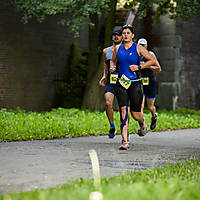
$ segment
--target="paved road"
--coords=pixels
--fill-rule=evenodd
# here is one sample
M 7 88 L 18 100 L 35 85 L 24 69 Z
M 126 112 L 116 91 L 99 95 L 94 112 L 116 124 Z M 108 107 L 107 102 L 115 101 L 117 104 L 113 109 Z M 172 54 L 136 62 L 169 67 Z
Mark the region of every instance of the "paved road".
M 92 177 L 92 170 L 88 152 L 91 148 L 97 151 L 100 162 L 100 166 L 101 176 L 110 176 L 119 175 L 126 172 L 128 170 L 141 170 L 159 165 L 163 165 L 167 163 L 173 163 L 183 161 L 193 156 L 193 157 L 200 158 L 200 129 L 185 129 L 187 130 L 182 130 L 166 132 L 155 132 L 149 133 L 144 137 L 140 137 L 137 135 L 131 135 L 130 142 L 130 150 L 126 151 L 117 150 L 121 141 L 121 136 L 117 136 L 113 139 L 110 139 L 106 136 L 100 136 L 84 137 L 68 139 L 37 141 L 18 142 L 4 143 L 0 143 L 0 193 L 3 193 L 25 191 L 38 188 L 45 188 L 52 187 L 69 182 L 70 180 L 82 177 L 85 178 Z

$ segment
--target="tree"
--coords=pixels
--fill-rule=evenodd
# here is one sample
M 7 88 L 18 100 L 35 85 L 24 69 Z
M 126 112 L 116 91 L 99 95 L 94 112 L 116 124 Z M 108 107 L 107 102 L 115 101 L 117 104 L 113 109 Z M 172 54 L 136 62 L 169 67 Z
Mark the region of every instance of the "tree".
M 40 22 L 44 21 L 47 16 L 58 15 L 58 23 L 65 25 L 70 25 L 72 30 L 77 36 L 79 28 L 84 25 L 88 24 L 92 25 L 91 20 L 89 17 L 91 14 L 95 14 L 100 15 L 106 10 L 113 4 L 114 0 L 47 0 L 49 1 L 41 0 L 9 0 L 16 9 L 23 14 L 22 20 L 25 24 L 33 18 L 36 18 Z M 180 18 L 185 20 L 189 19 L 193 15 L 200 14 L 200 0 L 117 0 L 125 2 L 125 7 L 134 10 L 134 6 L 138 3 L 140 3 L 140 7 L 137 13 L 140 17 L 145 17 L 149 8 L 150 8 L 154 5 L 157 5 L 155 15 L 157 18 L 161 15 L 168 13 L 170 13 L 170 17 L 175 19 L 180 17 Z
M 125 5 L 126 8 L 133 9 L 134 12 L 134 6 L 139 3 L 140 4 L 139 9 L 138 11 L 137 9 L 137 13 L 141 19 L 147 15 L 147 11 L 154 5 L 156 5 L 155 13 L 154 14 L 153 19 L 157 21 L 160 15 L 169 14 L 170 18 L 174 19 L 178 19 L 179 18 L 183 20 L 187 20 L 192 17 L 191 16 L 200 14 L 200 1 L 198 0 L 151 0 L 127 0 L 127 2 Z
M 88 108 L 91 110 L 102 110 L 103 108 L 103 104 L 101 103 L 103 100 L 103 92 L 102 88 L 99 87 L 98 82 L 100 79 L 102 75 L 103 67 L 103 54 L 100 60 L 100 63 L 98 63 L 98 54 L 97 56 L 98 50 L 98 46 L 100 46 L 100 44 L 98 44 L 98 40 L 99 36 L 98 35 L 98 31 L 95 32 L 93 32 L 93 35 L 89 35 L 89 52 L 93 52 L 89 56 L 88 71 L 89 69 L 88 76 L 88 83 L 86 86 L 85 92 L 82 105 L 82 108 Z M 117 0 L 111 0 L 109 4 L 108 5 L 107 15 L 106 20 L 104 38 L 104 47 L 108 46 L 112 43 L 111 40 L 111 36 L 114 25 L 114 21 L 116 8 Z M 95 19 L 98 21 L 98 17 L 96 15 Z M 94 30 L 98 30 L 97 28 Z M 90 34 L 92 31 L 91 29 Z M 92 41 L 95 40 L 96 42 Z M 95 54 L 96 56 L 92 55 Z
M 91 21 L 89 16 L 93 14 L 100 14 L 104 11 L 108 4 L 108 0 L 47 0 L 49 1 L 41 0 L 10 0 L 11 4 L 16 8 L 16 10 L 22 13 L 22 22 L 24 23 L 28 23 L 31 19 L 36 18 L 39 22 L 43 22 L 46 18 L 47 16 L 51 16 L 56 15 L 58 18 L 58 23 L 64 25 L 66 25 L 70 26 L 71 30 L 74 34 L 76 36 L 78 36 L 80 27 L 86 25 L 94 25 Z

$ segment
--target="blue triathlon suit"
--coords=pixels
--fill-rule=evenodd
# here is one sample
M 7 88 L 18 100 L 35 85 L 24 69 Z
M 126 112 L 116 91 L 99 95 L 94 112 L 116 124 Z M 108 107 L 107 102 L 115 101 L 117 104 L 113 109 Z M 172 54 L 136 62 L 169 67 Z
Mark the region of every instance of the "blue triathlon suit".
M 130 48 L 126 50 L 124 47 L 124 45 L 120 45 L 117 54 L 117 59 L 119 63 L 119 77 L 116 86 L 116 96 L 118 101 L 119 107 L 125 106 L 129 106 L 130 104 L 130 110 L 136 112 L 141 112 L 141 106 L 143 98 L 143 91 L 141 79 L 139 77 L 138 72 L 132 72 L 129 67 L 131 65 L 137 65 L 139 61 L 140 62 L 141 58 L 138 53 L 136 48 L 137 44 L 138 43 L 133 43 L 131 47 Z M 130 85 L 127 90 L 120 82 L 123 78 L 121 77 L 124 75 L 129 79 L 128 82 L 132 84 Z
M 146 83 L 147 84 L 143 83 L 144 96 L 148 99 L 151 100 L 155 100 L 156 96 L 156 79 L 154 71 L 150 69 L 146 68 L 147 69 L 142 69 L 141 71 L 141 75 L 143 79 L 148 79 L 148 80 L 144 82 L 148 82 Z M 143 58 L 140 60 L 146 62 L 146 60 L 147 59 Z
M 111 84 L 110 81 L 110 61 L 112 57 L 113 53 L 113 46 L 109 46 L 111 47 L 108 47 L 107 55 L 106 56 L 106 60 L 108 69 L 107 69 L 108 71 L 106 85 L 105 89 L 104 94 L 109 92 L 115 95 L 116 95 L 115 88 L 114 84 Z

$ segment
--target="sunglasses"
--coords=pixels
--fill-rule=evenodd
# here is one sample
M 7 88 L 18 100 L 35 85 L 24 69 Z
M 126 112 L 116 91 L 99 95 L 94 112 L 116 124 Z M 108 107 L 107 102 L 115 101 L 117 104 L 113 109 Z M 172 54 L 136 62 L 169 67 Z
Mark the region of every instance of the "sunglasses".
M 122 31 L 125 29 L 129 29 L 133 34 L 133 26 L 129 24 L 125 24 L 127 25 L 122 26 Z
M 128 24 L 127 24 L 122 27 L 123 29 L 128 28 L 132 28 L 133 29 L 132 25 Z

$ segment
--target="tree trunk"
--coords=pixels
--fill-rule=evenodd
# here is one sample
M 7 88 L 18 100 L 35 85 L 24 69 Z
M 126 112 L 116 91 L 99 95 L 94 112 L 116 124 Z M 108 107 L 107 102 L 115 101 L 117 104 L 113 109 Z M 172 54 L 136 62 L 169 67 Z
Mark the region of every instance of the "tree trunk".
M 105 37 L 104 46 L 107 47 L 111 45 L 112 44 L 112 40 L 111 39 L 112 33 L 114 26 L 115 22 L 115 18 L 116 8 L 117 0 L 111 0 L 110 3 L 108 10 L 105 29 Z
M 93 21 L 94 24 L 95 22 L 95 27 L 92 28 L 94 29 L 89 29 L 89 45 L 88 66 L 88 72 L 86 89 L 84 95 L 82 106 L 83 109 L 88 109 L 92 111 L 96 110 L 103 111 L 105 106 L 104 97 L 103 93 L 105 88 L 100 87 L 98 83 L 102 76 L 103 72 L 103 55 L 101 56 L 100 63 L 98 63 L 98 48 L 99 44 L 98 43 L 99 39 L 98 34 L 99 32 L 97 26 L 98 28 L 98 16 L 91 16 Z M 114 25 L 115 16 L 116 4 L 117 0 L 111 0 L 107 15 L 106 23 L 105 28 L 105 35 L 104 46 L 106 47 L 112 44 L 111 38 L 112 32 Z

